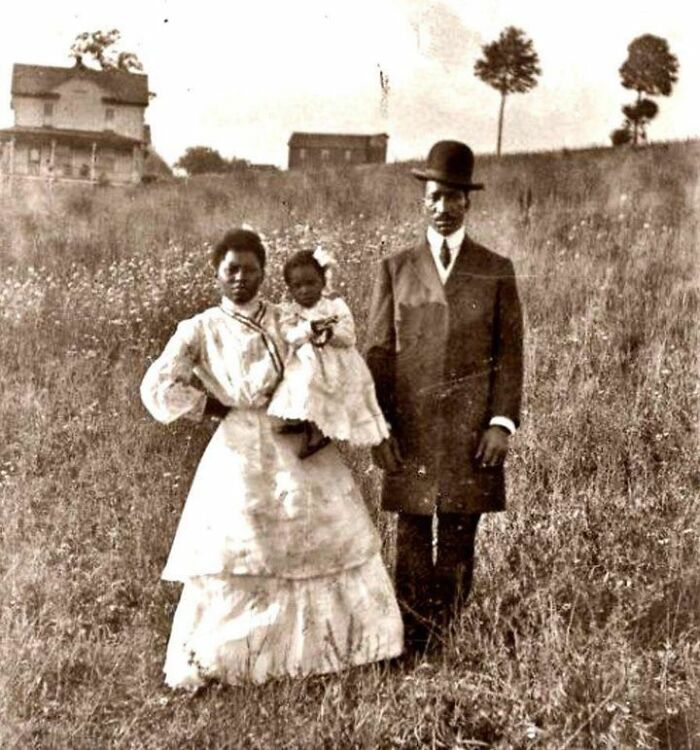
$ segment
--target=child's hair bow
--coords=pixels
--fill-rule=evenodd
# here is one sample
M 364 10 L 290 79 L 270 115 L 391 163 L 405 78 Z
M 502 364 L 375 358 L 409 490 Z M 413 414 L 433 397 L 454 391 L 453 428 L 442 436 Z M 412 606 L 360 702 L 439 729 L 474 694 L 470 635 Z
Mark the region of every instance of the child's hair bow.
M 313 253 L 313 257 L 320 266 L 325 269 L 330 266 L 334 266 L 338 264 L 332 254 L 319 245 L 316 248 Z

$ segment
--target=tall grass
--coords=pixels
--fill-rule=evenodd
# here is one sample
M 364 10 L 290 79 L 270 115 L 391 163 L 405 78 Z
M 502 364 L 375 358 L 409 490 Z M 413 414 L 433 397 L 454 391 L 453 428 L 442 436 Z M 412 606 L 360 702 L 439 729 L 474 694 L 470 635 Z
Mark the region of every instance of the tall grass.
M 374 259 L 413 240 L 422 230 L 419 189 L 405 164 L 328 174 L 252 175 L 236 182 L 212 178 L 120 191 L 28 193 L 18 185 L 1 197 L 0 355 L 0 717 L 0 746 L 24 748 L 388 747 L 503 748 L 700 748 L 700 693 L 697 412 L 698 228 L 698 143 L 633 150 L 533 155 L 481 161 L 477 173 L 488 189 L 473 199 L 469 230 L 476 239 L 513 258 L 519 271 L 527 328 L 526 410 L 509 464 L 510 510 L 487 519 L 479 536 L 477 577 L 472 602 L 441 652 L 412 669 L 377 666 L 327 678 L 282 682 L 260 687 L 212 689 L 192 700 L 166 691 L 159 674 L 178 588 L 158 580 L 194 467 L 210 433 L 207 427 L 155 425 L 136 398 L 140 377 L 178 321 L 216 300 L 204 247 L 227 227 L 246 220 L 265 235 L 271 258 L 265 293 L 280 296 L 279 267 L 287 252 L 322 242 L 341 260 L 340 286 L 363 328 Z M 377 510 L 378 475 L 361 451 L 348 454 L 391 555 L 392 519 Z M 528 188 L 533 196 L 529 212 L 522 208 Z

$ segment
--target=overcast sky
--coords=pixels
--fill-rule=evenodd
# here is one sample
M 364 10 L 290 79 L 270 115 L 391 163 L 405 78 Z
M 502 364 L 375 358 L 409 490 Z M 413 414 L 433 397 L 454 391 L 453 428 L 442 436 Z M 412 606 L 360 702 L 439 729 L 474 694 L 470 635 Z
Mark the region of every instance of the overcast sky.
M 520 26 L 533 41 L 544 72 L 537 87 L 527 94 L 508 97 L 503 150 L 524 151 L 609 143 L 608 133 L 621 124 L 620 106 L 634 97 L 620 85 L 618 72 L 631 39 L 648 32 L 666 38 L 680 63 L 679 81 L 670 98 L 659 97 L 660 113 L 648 131 L 652 140 L 700 136 L 700 72 L 699 13 L 691 0 L 588 0 L 581 2 L 538 0 L 242 0 L 24 0 L 14 3 L 0 25 L 0 127 L 13 124 L 9 93 L 13 62 L 70 66 L 67 53 L 75 36 L 82 31 L 117 28 L 122 32 L 121 48 L 138 53 L 156 96 L 146 112 L 157 150 L 171 163 L 190 145 L 209 145 L 223 154 L 262 163 L 286 164 L 286 143 L 292 131 L 389 133 L 389 160 L 424 156 L 433 141 L 445 137 L 464 139 L 478 152 L 494 152 L 499 94 L 472 75 L 482 45 L 493 40 L 506 25 Z M 389 93 L 382 107 L 380 69 L 389 79 Z

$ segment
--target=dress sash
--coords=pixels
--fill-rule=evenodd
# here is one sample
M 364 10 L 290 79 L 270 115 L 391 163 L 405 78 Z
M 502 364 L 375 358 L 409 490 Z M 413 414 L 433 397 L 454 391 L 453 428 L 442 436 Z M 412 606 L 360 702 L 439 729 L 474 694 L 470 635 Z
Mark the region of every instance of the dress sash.
M 235 319 L 242 325 L 259 334 L 261 337 L 275 369 L 279 377 L 282 378 L 284 374 L 284 365 L 278 349 L 274 341 L 267 331 L 261 325 L 267 311 L 267 307 L 264 302 L 260 302 L 260 306 L 252 318 L 237 311 L 231 310 L 227 310 L 222 304 L 220 307 L 224 313 Z

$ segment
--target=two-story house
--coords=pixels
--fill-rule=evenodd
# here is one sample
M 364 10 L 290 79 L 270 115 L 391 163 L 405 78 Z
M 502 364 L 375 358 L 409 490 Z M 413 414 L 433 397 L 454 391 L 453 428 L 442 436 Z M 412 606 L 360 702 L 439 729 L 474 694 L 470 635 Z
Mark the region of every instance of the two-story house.
M 15 64 L 13 68 L 11 105 L 15 118 L 15 126 L 0 131 L 0 173 L 30 178 L 128 183 L 140 182 L 143 175 L 145 154 L 151 136 L 143 118 L 149 101 L 147 76 L 118 70 L 93 70 L 79 63 L 70 68 Z
M 288 142 L 289 152 L 288 165 L 290 169 L 306 167 L 307 168 L 332 167 L 382 163 L 386 162 L 388 135 L 384 133 L 369 135 L 322 133 L 294 132 Z

